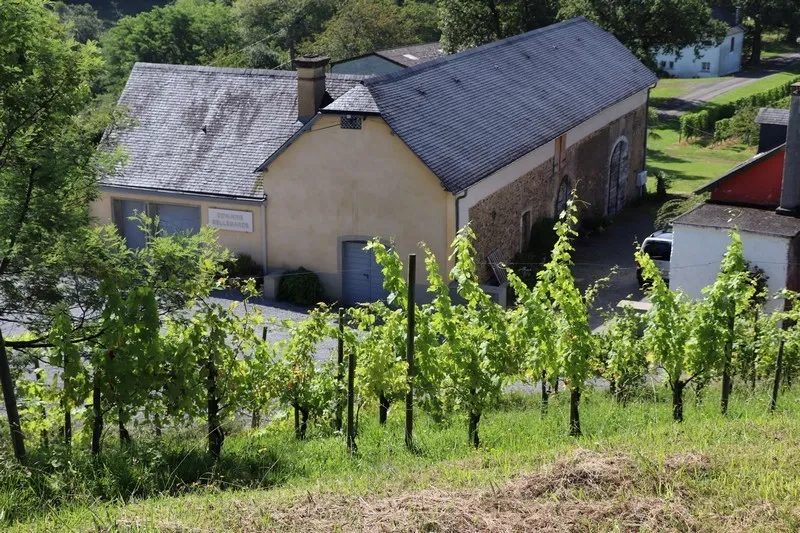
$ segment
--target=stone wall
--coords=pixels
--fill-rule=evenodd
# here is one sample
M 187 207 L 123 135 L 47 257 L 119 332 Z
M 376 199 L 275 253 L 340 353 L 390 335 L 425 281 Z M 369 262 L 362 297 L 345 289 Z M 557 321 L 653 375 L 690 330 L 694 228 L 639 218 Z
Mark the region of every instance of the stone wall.
M 531 219 L 533 223 L 544 217 L 553 217 L 555 213 L 558 189 L 562 179 L 567 178 L 570 188 L 577 187 L 578 198 L 585 204 L 581 209 L 581 218 L 605 216 L 608 202 L 609 168 L 611 154 L 618 140 L 623 136 L 628 140 L 629 158 L 628 174 L 625 193 L 626 203 L 638 197 L 639 189 L 636 185 L 636 174 L 644 168 L 644 143 L 646 132 L 646 105 L 639 108 L 618 119 L 567 148 L 566 161 L 558 173 L 555 172 L 553 157 L 482 200 L 469 209 L 469 217 L 477 237 L 476 249 L 481 281 L 485 282 L 492 277 L 491 267 L 487 264 L 487 255 L 498 248 L 506 261 L 510 261 L 523 247 L 522 216 L 527 210 L 531 210 Z

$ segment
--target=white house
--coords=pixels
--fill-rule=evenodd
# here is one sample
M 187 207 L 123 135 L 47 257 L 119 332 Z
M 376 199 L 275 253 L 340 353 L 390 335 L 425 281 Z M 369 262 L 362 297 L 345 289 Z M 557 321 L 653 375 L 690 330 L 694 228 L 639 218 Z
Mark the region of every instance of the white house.
M 719 269 L 721 260 L 730 241 L 729 233 L 733 228 L 741 234 L 745 258 L 752 266 L 762 268 L 767 277 L 767 287 L 771 294 L 784 288 L 800 291 L 800 83 L 792 86 L 792 101 L 786 143 L 757 155 L 695 192 L 711 192 L 709 201 L 673 221 L 673 247 L 670 264 L 670 288 L 682 290 L 694 299 L 702 297 L 702 288 L 713 283 Z M 779 307 L 781 302 L 772 300 L 766 307 L 773 309 Z
M 728 32 L 724 39 L 718 46 L 702 48 L 700 57 L 695 57 L 695 47 L 686 47 L 677 54 L 660 51 L 656 54 L 656 61 L 659 68 L 673 77 L 683 78 L 712 77 L 722 76 L 738 72 L 741 68 L 743 43 L 745 30 L 740 23 L 739 14 L 726 9 L 717 7 L 712 9 L 712 17 L 728 25 Z

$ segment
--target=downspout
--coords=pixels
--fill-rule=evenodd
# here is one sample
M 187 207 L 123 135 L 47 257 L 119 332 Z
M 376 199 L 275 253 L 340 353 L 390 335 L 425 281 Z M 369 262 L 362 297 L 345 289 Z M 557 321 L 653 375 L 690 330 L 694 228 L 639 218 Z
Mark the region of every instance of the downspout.
M 468 189 L 464 189 L 460 194 L 455 195 L 455 228 L 456 234 L 460 229 L 460 200 L 466 198 L 468 194 Z
M 261 205 L 261 211 L 262 233 L 262 253 L 263 275 L 266 276 L 268 272 L 267 259 L 267 237 L 266 210 L 266 206 L 267 198 L 266 195 Z
M 643 169 L 641 170 L 647 171 L 647 153 L 649 130 L 649 120 L 650 98 L 650 91 L 657 86 L 655 84 L 648 88 L 646 103 L 645 122 L 645 132 L 643 146 Z M 646 189 L 646 179 L 645 181 L 645 185 L 641 185 L 639 193 L 640 197 L 644 196 Z

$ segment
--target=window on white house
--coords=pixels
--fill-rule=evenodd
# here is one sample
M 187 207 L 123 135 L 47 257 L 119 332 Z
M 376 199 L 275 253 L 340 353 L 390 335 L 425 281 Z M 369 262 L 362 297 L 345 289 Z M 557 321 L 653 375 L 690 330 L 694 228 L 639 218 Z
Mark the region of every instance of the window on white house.
M 660 68 L 663 69 L 665 68 L 667 63 L 665 63 L 667 62 L 662 60 L 659 64 Z
M 669 69 L 673 69 L 674 67 L 674 61 L 669 61 L 668 66 Z
M 530 244 L 531 235 L 532 219 L 531 211 L 527 210 L 522 214 L 521 221 L 521 236 L 520 251 L 526 251 Z
M 733 52 L 734 50 L 735 41 L 735 37 L 732 37 L 730 43 L 730 51 Z
M 709 63 L 711 62 L 702 62 L 701 65 L 702 71 L 710 71 L 711 64 Z

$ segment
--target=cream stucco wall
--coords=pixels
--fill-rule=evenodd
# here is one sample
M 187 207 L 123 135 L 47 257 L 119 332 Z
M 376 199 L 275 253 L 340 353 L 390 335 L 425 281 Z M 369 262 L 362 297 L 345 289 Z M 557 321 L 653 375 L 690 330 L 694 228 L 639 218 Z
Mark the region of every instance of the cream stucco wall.
M 418 243 L 423 240 L 433 251 L 440 263 L 446 263 L 449 243 L 454 235 L 454 197 L 444 190 L 439 180 L 390 129 L 380 117 L 365 117 L 360 130 L 340 129 L 337 115 L 321 115 L 309 131 L 300 136 L 271 164 L 262 176 L 267 197 L 267 256 L 270 269 L 303 267 L 317 272 L 331 297 L 341 297 L 341 242 L 345 240 L 368 239 L 376 236 L 392 241 L 405 264 L 407 253 L 417 253 L 417 277 L 419 284 L 425 281 L 424 257 Z
M 250 233 L 217 229 L 218 242 L 235 254 L 248 254 L 261 265 L 264 261 L 263 202 L 236 201 L 187 195 L 140 191 L 133 192 L 110 188 L 101 188 L 101 196 L 91 205 L 91 213 L 100 224 L 113 224 L 113 210 L 112 203 L 113 199 L 133 199 L 162 204 L 185 205 L 199 206 L 201 214 L 201 224 L 208 225 L 208 208 L 226 209 L 251 212 L 253 216 L 253 231 Z

